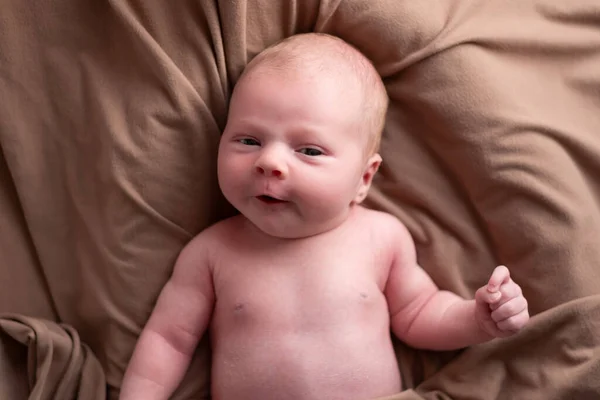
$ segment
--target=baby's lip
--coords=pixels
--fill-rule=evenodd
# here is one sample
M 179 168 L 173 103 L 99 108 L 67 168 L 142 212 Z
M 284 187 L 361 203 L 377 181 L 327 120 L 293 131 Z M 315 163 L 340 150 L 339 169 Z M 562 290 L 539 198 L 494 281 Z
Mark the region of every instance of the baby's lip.
M 271 204 L 275 204 L 286 203 L 287 201 L 270 195 L 264 194 L 256 196 L 257 199 L 264 203 Z

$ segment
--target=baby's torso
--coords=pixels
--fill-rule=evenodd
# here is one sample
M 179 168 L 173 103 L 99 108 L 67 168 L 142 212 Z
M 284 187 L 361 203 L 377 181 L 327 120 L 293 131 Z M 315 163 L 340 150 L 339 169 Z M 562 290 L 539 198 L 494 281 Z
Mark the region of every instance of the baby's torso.
M 233 399 L 254 398 L 333 399 L 372 398 L 397 392 L 400 387 L 400 380 L 389 332 L 389 315 L 386 300 L 383 294 L 391 261 L 385 244 L 379 241 L 376 227 L 362 223 L 308 239 L 270 243 L 241 235 L 228 236 L 214 258 L 213 277 L 216 301 L 211 327 L 211 338 L 213 346 L 213 398 Z

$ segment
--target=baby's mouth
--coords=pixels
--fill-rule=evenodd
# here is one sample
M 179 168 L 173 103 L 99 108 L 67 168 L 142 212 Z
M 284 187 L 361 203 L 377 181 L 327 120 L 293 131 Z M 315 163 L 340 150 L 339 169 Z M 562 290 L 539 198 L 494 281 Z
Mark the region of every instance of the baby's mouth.
M 286 201 L 272 197 L 273 196 L 263 195 L 259 195 L 261 196 L 257 196 L 257 199 L 267 204 L 274 204 L 285 203 Z

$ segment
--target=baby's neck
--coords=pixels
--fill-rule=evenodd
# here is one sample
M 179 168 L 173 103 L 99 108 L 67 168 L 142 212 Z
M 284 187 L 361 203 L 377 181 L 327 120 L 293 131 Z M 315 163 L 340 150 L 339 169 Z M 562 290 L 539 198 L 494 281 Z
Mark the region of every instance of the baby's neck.
M 330 234 L 345 228 L 350 223 L 364 210 L 362 206 L 358 205 L 351 205 L 345 218 L 333 226 L 323 230 L 318 230 L 313 233 L 301 235 L 293 237 L 282 237 L 269 234 L 262 230 L 243 215 L 239 215 L 244 220 L 243 227 L 247 233 L 261 242 L 278 243 L 284 243 L 292 241 L 299 241 L 311 239 Z

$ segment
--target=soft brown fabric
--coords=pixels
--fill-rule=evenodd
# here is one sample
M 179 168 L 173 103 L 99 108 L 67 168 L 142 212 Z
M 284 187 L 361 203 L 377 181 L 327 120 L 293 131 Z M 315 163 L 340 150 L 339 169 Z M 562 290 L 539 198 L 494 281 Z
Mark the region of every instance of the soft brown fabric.
M 102 367 L 87 345 L 82 344 L 76 331 L 70 326 L 41 319 L 37 319 L 14 315 L 1 315 L 0 320 L 0 389 L 0 398 L 13 400 L 26 399 L 35 400 L 68 399 L 97 400 L 106 398 L 106 382 Z
M 456 354 L 415 351 L 398 344 L 397 349 L 407 390 L 394 399 L 585 399 L 600 396 L 600 246 L 600 187 L 597 176 L 600 166 L 600 4 L 597 0 L 442 0 L 438 1 L 360 0 L 187 0 L 173 1 L 135 0 L 31 2 L 12 0 L 3 2 L 0 20 L 0 310 L 70 324 L 93 351 L 104 369 L 114 399 L 133 346 L 180 249 L 197 232 L 232 212 L 220 196 L 215 176 L 216 150 L 232 86 L 249 59 L 271 43 L 298 32 L 317 31 L 335 34 L 355 45 L 374 61 L 389 90 L 391 106 L 382 147 L 383 165 L 367 204 L 394 214 L 406 223 L 416 240 L 420 262 L 440 286 L 470 298 L 499 262 L 508 265 L 527 296 L 534 316 L 529 327 L 515 338 L 491 342 Z M 176 400 L 208 395 L 208 348 L 205 340 Z M 15 364 L 11 374 L 23 373 L 21 344 L 1 339 Z M 26 390 L 17 378 L 12 391 Z

